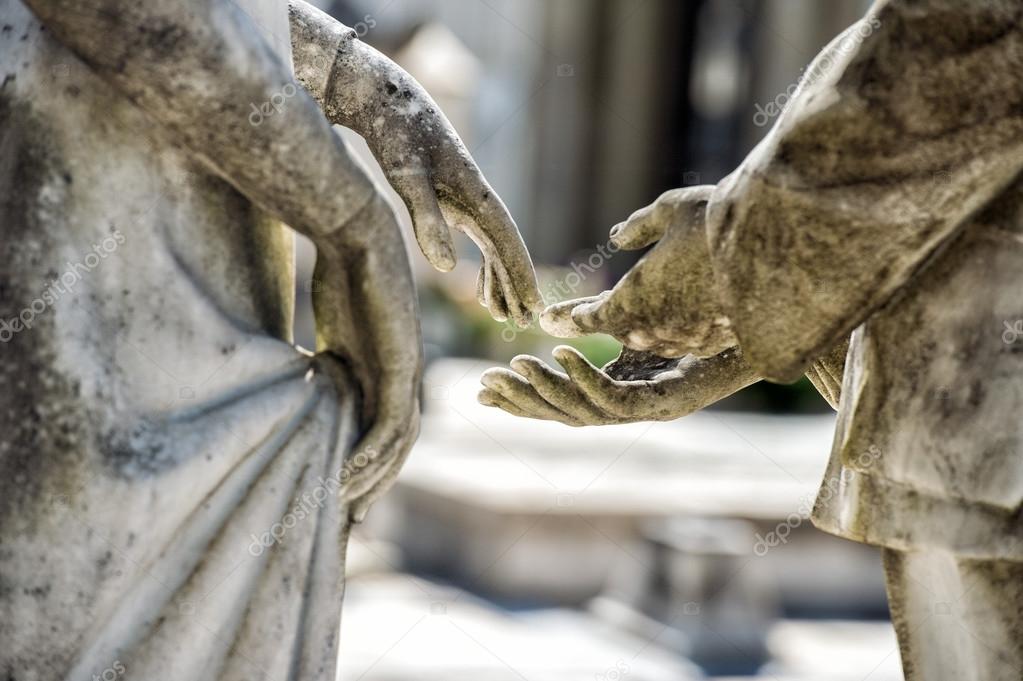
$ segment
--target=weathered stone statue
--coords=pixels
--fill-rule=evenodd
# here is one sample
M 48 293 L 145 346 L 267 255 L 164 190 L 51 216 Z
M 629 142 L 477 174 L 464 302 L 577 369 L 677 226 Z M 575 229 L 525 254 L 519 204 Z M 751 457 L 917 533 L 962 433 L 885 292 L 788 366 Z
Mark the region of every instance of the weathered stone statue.
M 833 453 L 813 518 L 822 530 L 882 547 L 892 614 L 907 680 L 1002 681 L 1023 679 L 1023 338 L 1004 337 L 1023 314 L 1023 4 L 1015 0 L 881 0 L 866 17 L 823 51 L 774 129 L 736 171 L 716 186 L 671 191 L 612 230 L 612 239 L 627 249 L 657 244 L 610 292 L 553 306 L 540 321 L 551 334 L 565 336 L 602 331 L 618 337 L 630 350 L 601 371 L 568 347 L 554 351 L 566 374 L 525 356 L 485 375 L 481 401 L 513 413 L 578 425 L 673 418 L 692 412 L 760 378 L 788 383 L 805 371 L 839 413 Z
M 389 486 L 416 436 L 422 358 L 413 281 L 395 216 L 361 168 L 352 160 L 330 123 L 343 124 L 363 135 L 413 215 L 418 242 L 430 262 L 444 271 L 456 262 L 448 225 L 465 231 L 484 252 L 479 295 L 495 316 L 525 323 L 540 300 L 528 255 L 510 217 L 439 110 L 416 82 L 346 28 L 299 0 L 275 0 L 0 0 L 0 518 L 0 677 L 10 681 L 295 679 L 334 681 L 346 528 Z M 292 346 L 293 238 L 282 222 L 312 238 L 318 249 L 315 302 L 319 351 L 314 356 Z

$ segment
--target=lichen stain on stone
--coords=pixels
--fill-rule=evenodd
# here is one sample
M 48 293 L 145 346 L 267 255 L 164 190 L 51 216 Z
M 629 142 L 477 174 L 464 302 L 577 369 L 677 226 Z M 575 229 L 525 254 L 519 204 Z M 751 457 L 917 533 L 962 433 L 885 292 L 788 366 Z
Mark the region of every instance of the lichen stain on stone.
M 52 310 L 47 310 L 31 319 L 31 327 L 12 334 L 2 350 L 19 360 L 0 364 L 0 426 L 6 436 L 0 446 L 0 468 L 10 473 L 0 478 L 0 525 L 31 529 L 44 519 L 55 499 L 70 499 L 78 488 L 80 469 L 92 421 L 79 397 L 80 384 L 58 370 L 57 339 Z M 7 321 L 16 317 L 38 297 L 46 284 L 42 255 L 54 247 L 55 242 L 48 230 L 53 228 L 38 218 L 40 188 L 67 172 L 47 140 L 50 136 L 44 123 L 23 103 L 16 104 L 0 92 L 0 212 L 4 217 L 5 238 L 0 244 L 0 317 Z
M 111 429 L 97 436 L 97 448 L 101 453 L 105 464 L 117 475 L 123 478 L 132 479 L 147 477 L 173 466 L 175 461 L 172 455 L 172 448 L 167 447 L 166 436 L 162 425 L 148 418 L 141 418 L 131 426 Z

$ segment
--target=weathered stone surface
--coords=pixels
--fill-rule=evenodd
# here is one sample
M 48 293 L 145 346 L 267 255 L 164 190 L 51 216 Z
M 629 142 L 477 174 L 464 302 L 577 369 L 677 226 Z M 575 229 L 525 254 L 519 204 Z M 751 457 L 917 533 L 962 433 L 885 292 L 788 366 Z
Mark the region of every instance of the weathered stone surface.
M 1011 581 L 1023 562 L 1023 341 L 1019 295 L 1023 257 L 1023 5 L 1010 1 L 894 0 L 877 2 L 864 19 L 841 35 L 809 66 L 799 90 L 771 132 L 737 169 L 715 187 L 671 191 L 612 231 L 612 238 L 639 246 L 658 243 L 610 292 L 554 306 L 540 319 L 550 333 L 565 336 L 602 331 L 616 335 L 628 348 L 681 359 L 673 370 L 659 357 L 623 359 L 599 371 L 565 348 L 555 353 L 568 375 L 554 372 L 532 357 L 487 374 L 481 401 L 520 415 L 584 424 L 685 415 L 760 377 L 788 382 L 805 372 L 840 414 L 832 457 L 814 513 L 816 525 L 839 536 L 883 546 L 890 557 L 889 591 L 908 679 L 1019 679 L 1023 673 L 1023 600 Z M 953 626 L 932 627 L 922 634 L 928 596 L 941 592 L 963 606 Z M 634 402 L 668 406 L 661 415 L 631 410 Z M 628 381 L 610 377 L 627 367 Z M 671 392 L 653 398 L 656 387 Z
M 481 250 L 483 257 L 478 286 L 478 300 L 499 320 L 510 319 L 524 327 L 542 304 L 529 255 L 508 210 L 481 173 L 443 113 L 422 86 L 390 60 L 323 13 L 300 0 L 290 2 L 297 78 L 321 105 L 329 121 L 355 130 L 365 139 L 393 188 L 402 198 L 414 220 L 416 237 L 425 256 L 436 268 L 446 272 L 455 266 L 455 256 L 449 226 L 464 232 Z
M 286 5 L 272 0 L 176 0 L 142 4 L 120 0 L 0 0 L 0 209 L 3 233 L 0 286 L 0 676 L 15 681 L 103 678 L 226 680 L 248 678 L 335 679 L 346 529 L 389 487 L 416 437 L 422 354 L 413 281 L 395 215 L 360 167 L 352 160 L 319 105 L 292 77 L 291 42 L 307 75 L 307 23 L 293 33 Z M 538 301 L 532 271 L 515 227 L 450 128 L 435 108 L 416 118 L 393 116 L 380 124 L 380 136 L 430 142 L 435 158 L 460 158 L 459 176 L 477 182 L 444 189 L 468 213 L 493 218 L 478 228 L 509 250 L 487 252 L 492 306 L 522 322 Z M 311 237 L 318 249 L 315 300 L 319 352 L 315 356 L 292 345 L 293 235 L 283 223 Z M 411 81 L 380 55 L 353 45 L 349 61 L 321 63 L 324 82 L 347 79 L 349 104 L 374 89 L 361 86 L 376 73 Z M 296 2 L 291 17 L 316 16 L 320 35 L 348 35 L 348 29 Z M 433 256 L 438 238 L 413 210 L 425 252 Z M 440 191 L 439 160 L 419 188 Z M 339 73 L 372 61 L 376 72 Z

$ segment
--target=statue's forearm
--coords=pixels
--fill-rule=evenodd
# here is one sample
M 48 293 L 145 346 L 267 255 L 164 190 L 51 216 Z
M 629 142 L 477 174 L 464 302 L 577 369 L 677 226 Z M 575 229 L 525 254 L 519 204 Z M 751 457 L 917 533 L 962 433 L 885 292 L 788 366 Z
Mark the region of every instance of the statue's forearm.
M 126 0 L 83 0 L 75 2 L 52 0 L 25 0 L 27 4 L 58 40 L 176 136 L 179 142 L 253 201 L 291 226 L 317 239 L 332 233 L 367 203 L 374 192 L 372 184 L 351 157 L 314 102 L 295 83 L 286 67 L 260 35 L 259 27 L 229 0 L 165 0 L 155 3 Z
M 1016 3 L 896 0 L 878 3 L 865 20 L 831 44 L 808 69 L 799 89 L 769 134 L 734 173 L 719 184 L 708 210 L 709 242 L 723 301 L 748 360 L 770 380 L 794 381 L 815 359 L 850 333 L 925 267 L 928 261 L 974 215 L 1017 178 L 1023 164 L 1023 82 L 1012 69 L 990 69 L 991 64 L 1014 63 L 1023 40 Z
M 357 36 L 355 30 L 343 24 L 324 12 L 302 0 L 289 0 L 288 5 L 293 62 L 296 78 L 325 112 L 331 107 L 326 106 L 325 97 L 331 86 L 331 80 L 340 52 L 351 52 Z
M 418 122 L 414 117 L 418 113 L 438 119 L 435 134 L 442 140 L 442 129 L 448 126 L 435 102 L 416 80 L 387 57 L 357 37 L 356 31 L 302 0 L 289 0 L 289 14 L 293 56 L 296 78 L 319 104 L 330 122 L 347 127 L 362 135 L 374 150 L 398 133 L 392 123 L 397 120 L 413 126 Z
M 365 137 L 371 137 L 371 126 L 365 119 L 366 104 L 380 99 L 375 89 L 381 72 L 405 75 L 395 64 L 368 45 L 358 40 L 355 31 L 303 0 L 289 0 L 289 15 L 295 77 L 319 104 L 330 122 L 351 128 Z

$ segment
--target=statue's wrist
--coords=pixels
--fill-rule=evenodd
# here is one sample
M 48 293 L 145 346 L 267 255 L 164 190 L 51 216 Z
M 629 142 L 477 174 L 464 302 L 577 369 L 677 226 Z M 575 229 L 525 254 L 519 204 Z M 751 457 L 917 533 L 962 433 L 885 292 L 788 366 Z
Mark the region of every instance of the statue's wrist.
M 358 40 L 356 30 L 341 23 L 311 5 L 292 2 L 289 7 L 292 41 L 292 59 L 296 78 L 318 102 L 325 101 L 328 90 L 338 71 L 338 62 L 352 49 L 350 45 Z
M 350 128 L 368 140 L 372 139 L 375 133 L 374 124 L 380 118 L 382 98 L 389 95 L 389 90 L 406 89 L 403 81 L 409 77 L 400 68 L 385 56 L 353 35 L 351 39 L 343 42 L 338 45 L 325 90 L 324 113 L 332 123 Z

